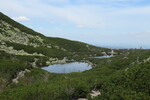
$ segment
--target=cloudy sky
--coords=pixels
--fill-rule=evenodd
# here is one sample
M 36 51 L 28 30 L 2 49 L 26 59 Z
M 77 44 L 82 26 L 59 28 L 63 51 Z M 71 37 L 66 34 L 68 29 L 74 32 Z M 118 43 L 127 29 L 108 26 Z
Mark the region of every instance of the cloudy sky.
M 73 40 L 83 41 L 84 42 L 101 46 L 110 47 L 138 48 L 141 46 L 144 48 L 150 48 L 150 0 L 0 0 L 0 11 L 5 14 L 17 21 L 47 36 L 57 37 L 61 37 Z

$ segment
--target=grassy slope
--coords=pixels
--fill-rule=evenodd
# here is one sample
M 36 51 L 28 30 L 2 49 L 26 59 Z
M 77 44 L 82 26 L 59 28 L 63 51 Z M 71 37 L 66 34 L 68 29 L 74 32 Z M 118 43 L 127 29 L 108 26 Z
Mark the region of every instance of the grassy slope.
M 141 100 L 146 100 L 150 99 L 149 93 L 150 89 L 149 87 L 150 83 L 149 77 L 150 69 L 150 64 L 149 62 L 140 64 L 130 65 L 132 62 L 136 62 L 136 58 L 141 57 L 140 62 L 144 61 L 142 60 L 147 58 L 150 51 L 146 50 L 147 51 L 143 50 L 144 51 L 135 51 L 129 55 L 128 54 L 129 59 L 124 60 L 122 54 L 121 56 L 117 56 L 113 58 L 100 60 L 98 59 L 89 58 L 90 61 L 97 64 L 96 67 L 91 70 L 80 73 L 61 74 L 57 74 L 49 73 L 40 69 L 33 69 L 31 73 L 27 73 L 24 78 L 21 79 L 19 84 L 15 85 L 14 83 L 10 86 L 11 88 L 3 92 L 0 96 L 3 100 L 11 99 L 12 100 L 30 100 L 34 99 L 39 100 L 70 100 L 81 97 L 86 97 L 91 98 L 87 94 L 93 89 L 100 89 L 102 95 L 95 98 L 95 100 L 118 100 L 122 99 L 127 100 L 134 100 L 132 99 Z M 126 68 L 130 68 L 126 71 L 125 70 Z M 111 60 L 111 62 L 107 62 Z
M 35 58 L 39 59 L 37 63 L 36 62 L 37 66 L 45 66 L 45 62 L 50 58 L 48 57 L 58 57 L 56 58 L 61 59 L 64 57 L 68 57 L 68 59 L 73 59 L 80 60 L 84 57 L 82 56 L 88 56 L 92 54 L 101 54 L 101 51 L 105 50 L 109 50 L 108 49 L 97 47 L 90 45 L 89 45 L 87 49 L 87 44 L 75 41 L 73 41 L 65 39 L 57 38 L 47 37 L 17 22 L 13 20 L 7 16 L 0 12 L 0 20 L 6 22 L 11 25 L 15 28 L 17 28 L 21 31 L 34 36 L 38 36 L 42 38 L 45 45 L 50 44 L 53 46 L 52 48 L 48 48 L 44 46 L 37 47 L 35 48 L 32 46 L 16 43 L 5 41 L 5 42 L 9 48 L 11 46 L 16 50 L 23 50 L 26 52 L 31 54 L 36 52 L 39 53 L 46 55 L 45 57 L 27 56 L 22 56 L 12 55 L 8 54 L 3 51 L 0 51 L 0 73 L 0 78 L 3 84 L 3 81 L 8 84 L 11 83 L 11 79 L 15 77 L 18 72 L 25 69 L 25 68 L 30 69 L 32 69 L 32 67 L 30 63 L 34 62 L 34 58 Z M 54 45 L 55 46 L 59 46 L 57 47 L 66 49 L 66 51 L 62 51 L 64 50 L 54 48 Z M 2 32 L 5 33 L 3 30 L 0 30 L 1 34 Z M 1 43 L 0 43 L 1 46 L 3 44 Z M 6 87 L 8 86 L 4 86 L 2 87 Z M 73 56 L 76 55 L 75 57 Z M 3 90 L 5 89 L 0 89 Z
M 0 11 L 0 19 L 6 22 L 15 27 L 20 29 L 21 31 L 26 33 L 29 34 L 36 36 L 40 36 L 44 41 L 44 44 L 48 44 L 51 43 L 52 45 L 56 45 L 60 47 L 62 47 L 67 50 L 67 51 L 72 53 L 73 52 L 79 52 L 86 53 L 86 54 L 90 52 L 92 53 L 96 53 L 101 54 L 101 51 L 108 50 L 109 50 L 109 49 L 97 47 L 95 46 L 89 45 L 89 49 L 88 50 L 86 46 L 88 45 L 88 44 L 80 42 L 68 40 L 67 39 L 59 38 L 47 37 L 37 32 L 36 32 L 33 30 L 13 20 L 2 13 Z
M 117 56 L 113 58 L 107 59 L 103 59 L 85 58 L 95 64 L 95 68 L 91 69 L 91 70 L 80 73 L 60 74 L 49 73 L 40 69 L 41 68 L 32 69 L 30 73 L 26 73 L 24 77 L 19 80 L 19 84 L 10 84 L 12 78 L 14 74 L 25 68 L 31 68 L 28 62 L 33 62 L 34 58 L 38 57 L 18 56 L 10 55 L 0 50 L 0 88 L 1 92 L 0 96 L 0 100 L 58 100 L 70 100 L 75 99 L 81 97 L 86 97 L 90 98 L 88 94 L 93 88 L 101 90 L 102 95 L 94 99 L 97 100 L 134 100 L 132 99 L 141 100 L 146 100 L 150 99 L 149 93 L 150 89 L 149 87 L 150 83 L 149 76 L 150 66 L 149 62 L 140 64 L 136 63 L 137 58 L 138 56 L 140 61 L 149 57 L 150 51 L 148 50 L 133 50 L 129 51 L 125 50 L 123 54 L 130 59 L 123 59 L 124 57 L 123 55 Z M 43 38 L 45 43 L 51 43 L 56 45 L 61 46 L 67 50 L 66 55 L 65 53 L 56 55 L 59 51 L 53 50 L 55 51 L 49 50 L 51 49 L 46 50 L 46 48 L 42 47 L 36 49 L 31 47 L 25 47 L 19 44 L 9 43 L 9 45 L 13 45 L 17 49 L 23 48 L 28 50 L 25 51 L 32 52 L 37 51 L 41 52 L 50 54 L 51 57 L 53 52 L 54 56 L 58 56 L 62 57 L 68 55 L 68 56 L 73 54 L 73 52 L 81 56 L 80 58 L 85 57 L 91 54 L 96 54 L 94 53 L 100 54 L 99 50 L 100 51 L 107 50 L 109 49 L 98 48 L 90 45 L 90 49 L 85 49 L 87 44 L 82 43 L 68 40 L 48 37 L 46 37 L 33 31 L 33 30 L 27 28 L 13 21 L 7 17 L 1 14 L 0 18 L 5 17 L 2 19 L 17 27 L 23 31 L 33 35 L 38 35 Z M 41 57 L 41 62 L 43 62 L 45 58 Z M 131 65 L 132 62 L 136 62 L 135 65 Z M 128 55 L 125 54 L 127 52 L 131 53 Z M 126 68 L 129 68 L 129 70 L 125 71 Z M 33 49 L 26 49 L 31 48 Z
M 7 41 L 5 42 L 9 48 L 11 46 L 16 50 L 23 50 L 26 52 L 31 54 L 37 52 L 38 54 L 42 53 L 41 54 L 45 55 L 45 57 L 27 56 L 22 56 L 12 55 L 8 54 L 3 51 L 0 51 L 0 63 L 1 61 L 0 68 L 1 66 L 0 75 L 1 75 L 0 78 L 1 78 L 9 83 L 11 79 L 15 77 L 18 72 L 25 69 L 25 68 L 32 69 L 32 67 L 30 63 L 34 62 L 34 58 L 35 58 L 39 59 L 37 63 L 36 63 L 38 67 L 43 66 L 45 66 L 45 62 L 50 58 L 48 57 L 55 57 L 59 59 L 66 57 L 69 59 L 73 59 L 80 60 L 84 57 L 82 56 L 88 56 L 91 54 L 96 54 L 94 53 L 101 54 L 101 51 L 105 50 L 109 50 L 108 49 L 97 47 L 89 45 L 89 48 L 85 47 L 89 44 L 87 44 L 75 41 L 73 41 L 65 39 L 49 37 L 47 37 L 17 22 L 8 17 L 2 13 L 0 13 L 0 20 L 4 21 L 11 25 L 15 28 L 17 28 L 21 31 L 34 36 L 38 36 L 42 38 L 43 40 L 44 45 L 46 45 L 51 44 L 52 48 L 48 48 L 44 46 L 36 47 L 36 48 L 32 46 L 28 45 L 25 45 L 17 43 Z M 54 46 L 59 46 L 57 47 L 66 49 L 66 51 L 62 51 L 64 50 L 54 48 Z M 1 30 L 0 30 L 0 35 L 2 31 L 3 32 L 5 31 Z M 3 77 L 5 76 L 9 76 L 10 77 Z M 1 47 L 1 43 L 0 41 L 0 45 Z M 8 74 L 9 72 L 9 75 Z

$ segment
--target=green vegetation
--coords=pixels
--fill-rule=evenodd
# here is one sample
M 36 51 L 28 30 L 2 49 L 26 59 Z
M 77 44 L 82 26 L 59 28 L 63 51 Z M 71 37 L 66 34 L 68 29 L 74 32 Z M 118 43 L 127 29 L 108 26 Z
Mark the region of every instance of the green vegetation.
M 150 62 L 150 50 L 139 50 L 135 49 L 125 50 L 127 49 L 114 50 L 119 54 L 111 58 L 101 59 L 93 58 L 89 58 L 89 56 L 98 56 L 102 55 L 102 52 L 110 53 L 110 49 L 97 47 L 87 44 L 75 41 L 66 40 L 66 39 L 46 37 L 12 20 L 8 17 L 1 13 L 0 14 L 0 20 L 4 21 L 4 23 L 10 25 L 12 29 L 8 33 L 14 34 L 14 29 L 20 30 L 15 34 L 20 34 L 26 37 L 26 44 L 12 40 L 13 37 L 7 35 L 3 35 L 7 30 L 2 26 L 0 26 L 0 35 L 6 38 L 0 41 L 0 46 L 13 47 L 13 49 L 17 51 L 22 50 L 30 54 L 36 53 L 38 54 L 42 54 L 45 56 L 29 55 L 20 55 L 7 53 L 4 49 L 0 49 L 0 100 L 75 100 L 79 98 L 86 98 L 89 100 L 149 100 L 150 98 Z M 59 63 L 59 61 L 69 62 L 73 60 L 76 61 L 87 61 L 93 63 L 93 68 L 90 70 L 82 72 L 77 72 L 66 74 L 62 74 L 50 73 L 41 69 L 41 67 L 46 66 L 47 61 L 51 62 L 54 61 Z M 99 90 L 101 94 L 96 97 L 92 98 L 90 94 L 92 90 Z M 67 60 L 63 60 L 65 56 Z M 23 38 L 19 37 L 19 39 L 25 39 Z M 37 39 L 36 36 L 40 36 Z M 24 35 L 29 34 L 31 35 Z

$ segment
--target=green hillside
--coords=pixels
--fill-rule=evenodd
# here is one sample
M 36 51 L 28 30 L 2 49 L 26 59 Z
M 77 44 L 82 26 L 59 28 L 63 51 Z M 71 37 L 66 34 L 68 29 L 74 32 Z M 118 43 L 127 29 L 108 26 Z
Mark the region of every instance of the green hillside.
M 1 38 L 3 38 L 2 41 L 8 42 L 15 43 L 14 46 L 18 44 L 23 45 L 31 46 L 36 47 L 44 47 L 53 49 L 57 49 L 61 51 L 74 52 L 79 52 L 86 53 L 90 52 L 94 53 L 98 53 L 100 54 L 102 50 L 106 50 L 105 48 L 101 48 L 90 45 L 83 43 L 75 41 L 68 40 L 60 38 L 57 38 L 47 37 L 39 33 L 16 22 L 5 15 L 1 13 L 0 12 L 1 28 L 0 30 L 1 34 Z
M 92 56 L 101 56 L 105 53 L 109 54 L 111 49 L 93 46 L 85 43 L 59 38 L 47 37 L 39 33 L 16 22 L 8 17 L 2 13 L 0 13 L 0 100 L 76 100 L 79 98 L 85 98 L 89 100 L 149 100 L 150 98 L 150 50 L 126 49 L 114 50 L 117 55 L 111 58 L 101 59 L 93 58 L 89 58 Z M 52 73 L 42 70 L 41 67 L 42 67 L 54 64 L 61 64 L 75 61 L 84 62 L 88 62 L 92 64 L 93 68 L 89 70 L 82 72 L 77 72 L 66 74 L 60 74 Z M 100 95 L 94 97 L 90 96 L 92 91 L 99 91 Z

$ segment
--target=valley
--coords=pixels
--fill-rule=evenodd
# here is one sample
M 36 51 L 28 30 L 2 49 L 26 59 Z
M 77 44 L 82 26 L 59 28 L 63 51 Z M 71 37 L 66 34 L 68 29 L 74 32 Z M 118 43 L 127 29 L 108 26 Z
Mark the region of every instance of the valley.
M 47 37 L 17 22 L 0 12 L 0 100 L 79 100 L 79 98 L 84 98 L 90 100 L 149 100 L 150 98 L 150 59 L 150 49 L 112 49 L 94 46 L 92 45 L 76 41 L 69 40 L 61 38 Z M 42 69 L 43 67 L 56 64 L 65 64 L 73 62 L 83 62 L 92 66 L 93 67 L 83 72 L 79 71 L 68 73 L 55 73 L 46 71 Z M 98 95 L 92 97 L 91 93 L 97 93 Z M 112 55 L 116 56 L 108 57 Z M 107 57 L 100 57 L 105 56 Z

